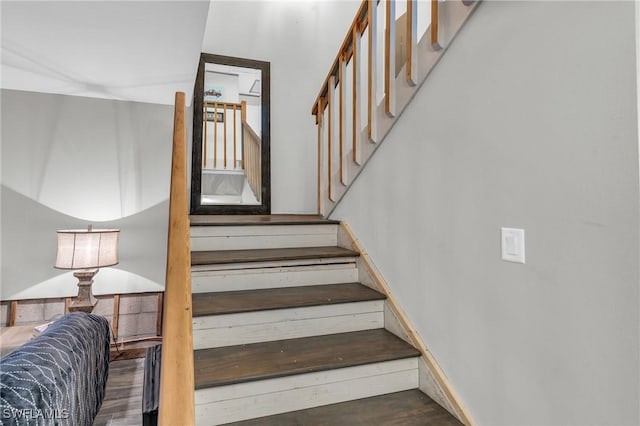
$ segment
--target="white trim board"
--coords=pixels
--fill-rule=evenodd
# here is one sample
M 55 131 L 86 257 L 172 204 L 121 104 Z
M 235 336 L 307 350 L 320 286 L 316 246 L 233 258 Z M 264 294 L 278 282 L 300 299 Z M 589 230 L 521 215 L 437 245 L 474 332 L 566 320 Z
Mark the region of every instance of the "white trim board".
M 334 264 L 355 263 L 355 257 L 339 257 L 335 258 L 323 258 L 301 259 L 294 259 L 277 261 L 259 262 L 246 262 L 218 264 L 192 265 L 192 272 L 211 271 L 220 271 L 235 270 L 239 269 L 244 270 L 263 268 L 275 268 L 282 267 L 305 266 L 328 265 Z
M 192 292 L 195 293 L 276 288 L 329 284 L 336 284 L 354 282 L 358 282 L 358 271 L 355 267 L 355 263 L 340 264 L 278 267 L 213 271 L 192 271 Z
M 191 226 L 191 251 L 218 250 L 232 250 L 276 248 L 337 246 L 337 225 L 282 225 L 260 226 Z
M 371 301 L 262 311 L 198 317 L 193 318 L 193 329 L 194 349 L 200 349 L 262 342 L 358 331 L 380 328 L 384 326 L 383 300 Z

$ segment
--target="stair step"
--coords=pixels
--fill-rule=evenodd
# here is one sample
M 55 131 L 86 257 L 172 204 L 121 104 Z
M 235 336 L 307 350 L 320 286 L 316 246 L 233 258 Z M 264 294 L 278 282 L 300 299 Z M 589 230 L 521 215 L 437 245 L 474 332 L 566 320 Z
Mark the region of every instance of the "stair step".
M 463 425 L 457 419 L 426 395 L 417 389 L 394 393 L 296 411 L 265 417 L 226 424 L 236 426 L 287 426 L 310 425 L 343 425 L 364 426 L 375 425 L 379 426 L 392 425 L 415 426 L 433 425 L 444 426 L 458 426 Z
M 326 405 L 419 388 L 418 358 L 414 357 L 323 371 L 313 372 L 275 378 L 200 389 L 195 391 L 196 426 L 210 426 L 245 420 Z
M 294 375 L 415 357 L 420 355 L 418 350 L 384 329 L 376 329 L 365 331 L 283 340 L 194 351 L 195 387 L 198 389 Z
M 336 284 L 251 290 L 202 293 L 193 294 L 192 301 L 193 317 L 238 313 L 268 310 L 358 302 L 385 299 L 384 295 L 359 283 L 346 283 L 344 284 Z
M 191 253 L 191 265 L 198 265 L 227 264 L 237 263 L 260 262 L 268 262 L 294 260 L 315 259 L 323 259 L 357 257 L 359 253 L 345 248 L 332 246 L 324 247 L 283 248 L 236 250 L 195 251 Z
M 319 285 L 312 286 L 193 294 L 193 345 L 196 350 L 262 342 L 360 331 L 380 328 L 384 327 L 384 295 L 358 283 Z
M 329 220 L 319 215 L 274 214 L 276 215 L 190 215 L 190 222 L 192 226 L 240 226 L 263 225 L 298 225 L 321 224 L 339 224 L 339 221 Z

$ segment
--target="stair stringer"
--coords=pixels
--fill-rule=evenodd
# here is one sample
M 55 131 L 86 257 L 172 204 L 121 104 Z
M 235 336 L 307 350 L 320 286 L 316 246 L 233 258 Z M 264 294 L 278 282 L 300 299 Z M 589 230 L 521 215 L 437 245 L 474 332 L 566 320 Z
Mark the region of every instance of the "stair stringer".
M 399 303 L 392 293 L 388 285 L 373 263 L 368 254 L 354 234 L 348 224 L 341 222 L 338 232 L 338 246 L 357 251 L 361 254 L 356 261 L 360 282 L 365 285 L 386 295 L 384 318 L 385 328 L 389 331 L 413 346 L 419 350 L 421 354 L 419 365 L 419 389 L 448 411 L 460 421 L 468 426 L 477 424 L 466 409 L 444 373 L 420 336 L 409 320 Z

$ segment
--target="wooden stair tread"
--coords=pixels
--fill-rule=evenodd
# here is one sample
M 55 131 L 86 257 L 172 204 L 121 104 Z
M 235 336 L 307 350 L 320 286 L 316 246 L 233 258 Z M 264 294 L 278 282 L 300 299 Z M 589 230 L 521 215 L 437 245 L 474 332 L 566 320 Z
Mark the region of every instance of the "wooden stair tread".
M 193 317 L 279 309 L 368 301 L 385 299 L 384 295 L 370 288 L 358 283 L 337 284 L 248 290 L 204 293 L 195 293 L 192 297 L 192 303 Z
M 194 351 L 195 389 L 201 389 L 211 387 L 334 369 L 420 356 L 420 352 L 410 345 L 384 329 L 375 329 L 363 331 L 267 342 L 218 348 L 203 349 Z
M 458 426 L 463 425 L 457 419 L 426 395 L 416 389 L 323 406 L 238 422 L 231 423 L 227 425 L 242 426 L 288 426 L 311 425 L 343 425 L 364 426 L 375 425 L 384 426 L 388 425 L 417 426 L 431 425 L 436 426 Z
M 195 251 L 191 253 L 191 265 L 220 264 L 255 262 L 262 262 L 305 259 L 327 258 L 350 257 L 359 256 L 359 253 L 342 247 L 329 246 L 327 247 L 312 247 L 257 249 L 233 250 Z
M 339 224 L 339 221 L 329 220 L 319 215 L 280 214 L 274 215 L 190 215 L 190 222 L 192 226 L 241 226 L 264 225 L 302 225 L 325 224 Z

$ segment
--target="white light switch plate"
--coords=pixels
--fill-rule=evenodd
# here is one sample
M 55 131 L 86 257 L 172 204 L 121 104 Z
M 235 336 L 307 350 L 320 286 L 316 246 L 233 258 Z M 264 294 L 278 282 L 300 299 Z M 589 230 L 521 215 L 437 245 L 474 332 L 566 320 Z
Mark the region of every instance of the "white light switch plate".
M 525 238 L 523 229 L 505 228 L 501 228 L 501 241 L 502 259 L 507 261 L 525 264 Z

